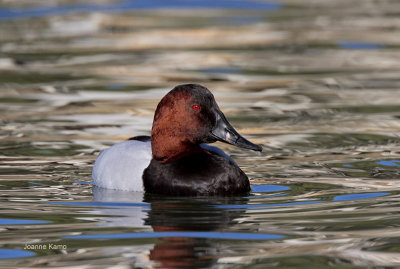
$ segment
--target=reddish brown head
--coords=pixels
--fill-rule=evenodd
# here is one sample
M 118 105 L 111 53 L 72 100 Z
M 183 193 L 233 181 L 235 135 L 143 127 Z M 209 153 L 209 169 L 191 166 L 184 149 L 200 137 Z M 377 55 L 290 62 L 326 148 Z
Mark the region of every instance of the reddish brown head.
M 228 122 L 223 114 L 220 110 L 211 92 L 206 88 L 202 86 L 194 84 L 178 85 L 163 98 L 158 105 L 155 113 L 151 135 L 152 152 L 155 159 L 165 163 L 175 160 L 201 150 L 199 143 L 211 143 L 218 140 L 246 148 L 261 151 L 261 147 L 253 144 L 239 135 Z

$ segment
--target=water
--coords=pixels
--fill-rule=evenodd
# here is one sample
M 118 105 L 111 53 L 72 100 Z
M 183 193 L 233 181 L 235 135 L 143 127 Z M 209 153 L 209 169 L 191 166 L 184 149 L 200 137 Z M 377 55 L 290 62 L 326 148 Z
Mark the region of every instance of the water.
M 399 213 L 400 143 L 400 99 L 399 6 L 397 2 L 343 1 L 191 1 L 64 1 L 60 0 L 47 7 L 48 2 L 0 1 L 0 169 L 0 266 L 4 268 L 25 267 L 68 267 L 85 265 L 90 268 L 285 268 L 400 268 L 400 217 Z M 101 149 L 135 135 L 149 135 L 155 107 L 162 96 L 175 85 L 188 82 L 201 83 L 212 90 L 221 108 L 238 131 L 255 143 L 264 145 L 264 152 L 257 153 L 222 144 L 217 144 L 231 155 L 251 179 L 253 191 L 247 197 L 167 197 L 92 188 L 90 178 L 92 164 Z

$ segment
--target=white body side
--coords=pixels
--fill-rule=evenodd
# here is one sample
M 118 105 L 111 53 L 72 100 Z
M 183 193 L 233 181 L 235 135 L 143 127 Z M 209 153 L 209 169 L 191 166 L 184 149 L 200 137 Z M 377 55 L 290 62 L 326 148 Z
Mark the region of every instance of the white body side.
M 107 189 L 129 191 L 144 191 L 142 178 L 144 170 L 148 167 L 152 158 L 151 143 L 134 140 L 128 140 L 116 144 L 111 147 L 106 149 L 101 152 L 95 162 L 92 172 L 92 185 Z M 232 158 L 220 149 L 216 147 L 205 144 L 200 144 L 201 147 L 225 158 L 237 165 Z
M 116 144 L 109 148 L 102 151 L 99 155 L 95 162 L 92 172 L 93 185 L 104 188 L 111 189 L 129 191 L 143 191 L 143 182 L 142 177 L 144 169 L 148 167 L 152 158 L 151 146 L 151 142 L 144 142 L 136 140 L 128 140 Z

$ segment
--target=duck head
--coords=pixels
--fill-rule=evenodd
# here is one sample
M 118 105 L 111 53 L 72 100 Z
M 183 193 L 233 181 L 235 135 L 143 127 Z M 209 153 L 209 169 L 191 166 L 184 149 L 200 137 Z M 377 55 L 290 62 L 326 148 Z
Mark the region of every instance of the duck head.
M 155 114 L 151 134 L 152 153 L 154 158 L 163 163 L 167 163 L 185 156 L 193 152 L 202 151 L 199 144 L 220 141 L 240 147 L 257 151 L 262 151 L 261 147 L 252 143 L 243 137 L 233 128 L 219 108 L 212 93 L 206 88 L 200 85 L 194 84 L 187 84 L 177 86 L 164 96 L 158 105 Z

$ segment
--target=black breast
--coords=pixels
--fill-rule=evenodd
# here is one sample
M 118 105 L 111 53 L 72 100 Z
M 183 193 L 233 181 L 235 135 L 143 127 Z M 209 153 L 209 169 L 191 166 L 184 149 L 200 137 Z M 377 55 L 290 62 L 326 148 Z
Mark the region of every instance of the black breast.
M 197 153 L 164 165 L 153 158 L 148 167 L 144 170 L 143 179 L 145 191 L 149 193 L 186 196 L 205 195 L 234 195 L 245 194 L 250 191 L 250 184 L 248 179 L 244 172 L 238 167 L 222 157 L 214 154 L 201 153 Z

